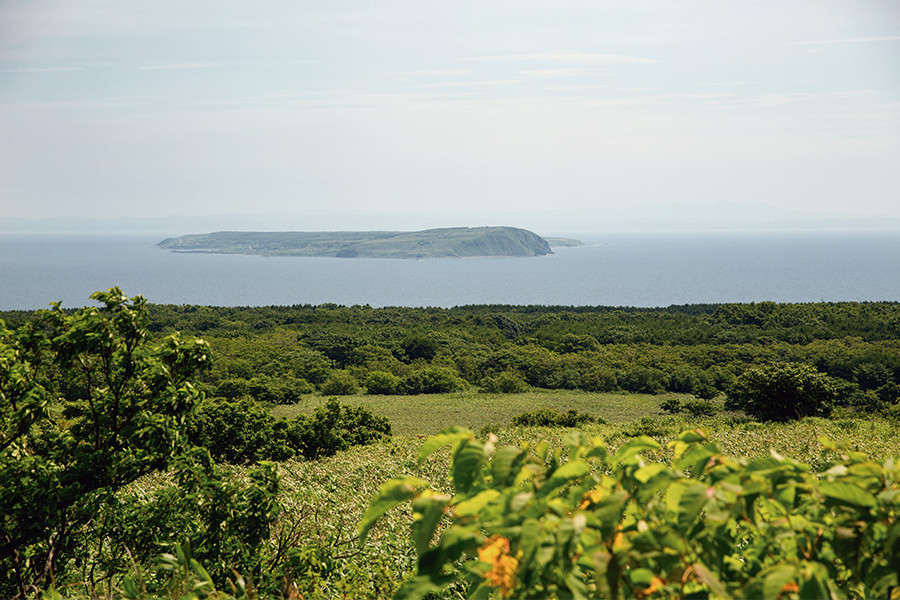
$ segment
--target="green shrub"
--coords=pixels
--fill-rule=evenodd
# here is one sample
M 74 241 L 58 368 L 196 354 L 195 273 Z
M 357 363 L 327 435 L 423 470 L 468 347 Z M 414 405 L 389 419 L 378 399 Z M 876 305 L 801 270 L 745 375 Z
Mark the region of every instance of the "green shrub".
M 595 419 L 589 415 L 583 413 L 579 413 L 572 408 L 565 413 L 554 409 L 545 408 L 522 413 L 513 418 L 513 424 L 517 426 L 567 427 L 578 427 L 583 424 L 595 422 Z
M 686 413 L 692 417 L 696 418 L 708 416 L 713 416 L 720 411 L 719 407 L 714 403 L 706 399 L 698 398 L 687 399 L 683 401 L 676 398 L 668 398 L 661 402 L 660 407 L 663 411 L 673 414 Z
M 593 367 L 581 376 L 581 386 L 585 391 L 600 392 L 606 392 L 618 390 L 618 384 L 616 374 L 612 368 L 602 367 Z
M 517 393 L 522 393 L 528 390 L 529 386 L 519 374 L 509 371 L 504 371 L 493 376 L 485 378 L 482 382 L 482 388 L 485 392 L 510 394 Z
M 687 413 L 692 417 L 697 418 L 702 417 L 713 416 L 719 413 L 720 411 L 719 407 L 714 403 L 708 400 L 700 398 L 686 399 L 682 405 L 682 410 Z
M 384 417 L 375 415 L 363 407 L 349 407 L 341 405 L 336 398 L 330 398 L 325 405 L 318 407 L 312 416 L 300 415 L 288 424 L 287 436 L 288 442 L 299 454 L 308 459 L 315 459 L 325 456 L 329 456 L 346 449 L 353 445 L 363 445 L 371 443 L 391 434 L 390 422 Z
M 284 427 L 276 428 L 277 420 L 271 416 L 268 409 L 251 398 L 245 397 L 233 401 L 223 400 L 204 400 L 191 420 L 188 429 L 188 437 L 193 444 L 207 448 L 214 460 L 234 464 L 246 464 L 266 460 L 284 460 L 294 455 L 297 450 L 288 444 L 283 431 Z
M 400 378 L 390 373 L 381 371 L 370 371 L 366 377 L 365 384 L 367 394 L 376 395 L 393 395 L 398 393 L 401 382 Z
M 464 389 L 466 385 L 456 372 L 446 367 L 432 366 L 413 371 L 402 380 L 399 390 L 408 395 L 417 394 L 430 394 L 447 393 Z
M 683 406 L 681 401 L 677 398 L 667 398 L 660 403 L 660 408 L 664 411 L 671 414 L 677 414 L 683 412 Z
M 751 417 L 764 421 L 785 421 L 798 419 L 809 416 L 828 416 L 831 412 L 837 396 L 837 389 L 833 380 L 813 367 L 802 364 L 781 364 L 767 367 L 748 370 L 738 378 L 728 392 L 726 409 L 742 410 Z
M 147 330 L 146 302 L 140 296 L 129 299 L 119 288 L 92 294 L 91 298 L 103 306 L 64 312 L 56 302 L 51 310 L 38 312 L 34 320 L 11 333 L 0 320 L 0 541 L 0 597 L 23 596 L 53 582 L 69 582 L 84 574 L 80 567 L 95 546 L 91 532 L 104 524 L 96 515 L 115 503 L 114 492 L 156 471 L 168 469 L 184 449 L 184 421 L 200 396 L 190 380 L 209 364 L 209 347 L 204 341 L 175 335 L 152 341 Z M 99 579 L 105 576 L 102 563 L 91 574 Z M 67 401 L 62 415 L 56 410 L 62 397 Z
M 321 386 L 321 391 L 323 395 L 351 395 L 356 393 L 358 389 L 355 379 L 349 372 L 341 370 L 334 371 Z
M 336 398 L 331 398 L 311 415 L 299 415 L 291 420 L 279 420 L 273 417 L 265 407 L 248 397 L 234 402 L 210 400 L 204 401 L 190 425 L 189 436 L 193 443 L 207 448 L 214 460 L 234 464 L 248 464 L 261 461 L 284 460 L 297 455 L 312 459 L 329 456 L 355 445 L 367 444 L 390 434 L 391 428 L 387 419 L 373 414 L 365 408 L 342 406 Z

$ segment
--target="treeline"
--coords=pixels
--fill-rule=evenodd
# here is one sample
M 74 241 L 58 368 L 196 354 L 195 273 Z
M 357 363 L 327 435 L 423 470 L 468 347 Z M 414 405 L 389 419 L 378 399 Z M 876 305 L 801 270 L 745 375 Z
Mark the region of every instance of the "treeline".
M 674 306 L 662 309 L 592 307 L 476 305 L 448 309 L 322 305 L 247 307 L 148 305 L 149 330 L 159 337 L 176 331 L 205 338 L 211 345 L 216 360 L 198 383 L 207 396 L 234 399 L 245 397 L 276 404 L 291 404 L 308 395 L 443 393 L 475 386 L 491 392 L 516 392 L 528 387 L 649 393 L 678 392 L 709 399 L 724 391 L 748 368 L 780 363 L 803 363 L 840 380 L 842 400 L 861 405 L 896 401 L 900 394 L 900 304 L 891 302 L 786 304 L 763 302 L 748 304 L 713 304 Z M 11 328 L 31 317 L 29 311 L 0 314 Z
M 159 336 L 177 331 L 203 337 L 212 347 L 216 361 L 198 383 L 208 396 L 235 399 L 247 396 L 274 404 L 294 403 L 307 394 L 341 395 L 362 392 L 374 394 L 442 393 L 475 386 L 490 392 L 518 392 L 528 387 L 650 393 L 681 392 L 708 399 L 726 390 L 748 368 L 781 363 L 803 363 L 839 380 L 843 401 L 863 406 L 897 402 L 900 392 L 900 304 L 891 302 L 784 304 L 764 302 L 748 304 L 712 304 L 677 306 L 661 309 L 589 307 L 483 305 L 452 308 L 373 308 L 366 306 L 311 305 L 249 308 L 159 305 L 148 305 L 150 331 Z M 28 318 L 30 312 L 4 313 L 2 317 L 11 327 Z

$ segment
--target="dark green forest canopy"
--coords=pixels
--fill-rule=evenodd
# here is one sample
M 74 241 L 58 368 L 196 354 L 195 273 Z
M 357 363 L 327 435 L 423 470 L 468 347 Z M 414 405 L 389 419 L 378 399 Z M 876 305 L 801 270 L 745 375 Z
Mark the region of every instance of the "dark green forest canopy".
M 725 391 L 747 369 L 773 364 L 803 363 L 841 381 L 843 402 L 868 406 L 893 405 L 900 395 L 900 304 L 893 302 L 800 304 L 763 302 L 746 304 L 699 304 L 661 308 L 479 305 L 446 308 L 342 306 L 336 304 L 250 307 L 218 307 L 187 305 L 148 305 L 149 329 L 157 337 L 176 331 L 205 338 L 213 350 L 214 368 L 204 374 L 201 386 L 208 396 L 234 398 L 245 395 L 274 403 L 292 403 L 305 394 L 332 390 L 339 381 L 346 390 L 397 389 L 396 393 L 414 393 L 423 381 L 437 381 L 450 390 L 467 385 L 485 387 L 502 374 L 513 375 L 534 388 L 652 393 L 673 392 L 709 397 Z M 29 320 L 32 312 L 20 311 L 0 314 L 12 329 Z

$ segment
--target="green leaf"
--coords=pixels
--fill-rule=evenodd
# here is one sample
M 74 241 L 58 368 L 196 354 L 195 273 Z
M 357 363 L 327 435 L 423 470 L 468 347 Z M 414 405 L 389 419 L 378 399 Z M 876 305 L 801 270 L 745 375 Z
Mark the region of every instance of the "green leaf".
M 467 439 L 471 439 L 475 436 L 469 429 L 458 427 L 452 427 L 442 431 L 438 434 L 428 438 L 418 452 L 418 463 L 420 464 L 435 451 L 447 445 L 455 444 Z
M 590 471 L 590 466 L 586 461 L 578 459 L 566 463 L 555 470 L 543 484 L 538 492 L 538 497 L 543 497 L 562 486 L 578 478 L 588 474 Z
M 439 496 L 425 493 L 419 496 L 413 503 L 414 519 L 411 526 L 413 538 L 417 553 L 420 557 L 428 549 L 434 536 L 435 530 L 443 515 L 445 508 L 449 502 L 449 497 L 444 495 Z
M 139 596 L 137 588 L 134 582 L 130 576 L 126 575 L 123 579 L 122 584 L 124 595 L 124 597 L 130 600 L 137 600 Z
M 413 477 L 408 477 L 400 479 L 393 479 L 382 484 L 377 495 L 371 502 L 359 525 L 359 537 L 360 543 L 364 542 L 369 531 L 384 513 L 402 502 L 415 498 L 418 494 L 418 490 L 428 486 L 428 481 Z
M 677 511 L 679 524 L 684 525 L 690 524 L 698 517 L 709 497 L 707 486 L 699 483 L 695 483 L 684 488 L 678 500 L 678 506 Z
M 634 479 L 645 484 L 652 478 L 661 473 L 667 471 L 667 467 L 661 463 L 652 463 L 637 470 L 633 475 Z
M 478 478 L 480 474 L 480 468 L 485 459 L 482 444 L 474 440 L 469 439 L 458 445 L 453 457 L 452 474 L 455 490 L 459 493 L 467 494 L 472 485 Z
M 540 528 L 539 522 L 533 518 L 528 518 L 522 524 L 521 536 L 520 541 L 523 554 L 523 562 L 528 564 L 538 547 Z
M 500 491 L 494 489 L 490 489 L 481 492 L 471 498 L 458 503 L 454 508 L 455 515 L 462 517 L 477 515 L 486 505 L 501 495 Z
M 840 481 L 822 483 L 819 488 L 822 494 L 840 504 L 869 508 L 876 506 L 877 502 L 875 497 L 867 491 L 852 483 Z
M 706 585 L 714 595 L 723 598 L 731 598 L 725 587 L 715 574 L 703 564 L 697 561 L 693 565 L 694 572 L 696 573 L 698 581 Z
M 783 588 L 786 584 L 796 581 L 796 567 L 788 565 L 780 565 L 768 569 L 763 576 L 762 593 L 762 598 L 776 598 L 780 596 Z
M 628 577 L 631 584 L 633 586 L 645 588 L 649 587 L 652 583 L 654 576 L 654 572 L 646 568 L 638 568 L 628 571 Z
M 406 581 L 395 593 L 393 597 L 394 600 L 420 600 L 430 594 L 436 594 L 440 592 L 446 584 L 453 580 L 453 578 L 418 575 Z
M 615 460 L 619 463 L 623 463 L 631 459 L 641 452 L 647 450 L 656 450 L 660 448 L 660 444 L 648 436 L 639 436 L 630 440 L 621 446 L 617 451 L 615 455 Z
M 505 446 L 497 451 L 494 455 L 491 464 L 493 483 L 494 487 L 505 487 L 511 479 L 513 463 L 521 456 L 521 452 L 518 448 L 511 446 Z

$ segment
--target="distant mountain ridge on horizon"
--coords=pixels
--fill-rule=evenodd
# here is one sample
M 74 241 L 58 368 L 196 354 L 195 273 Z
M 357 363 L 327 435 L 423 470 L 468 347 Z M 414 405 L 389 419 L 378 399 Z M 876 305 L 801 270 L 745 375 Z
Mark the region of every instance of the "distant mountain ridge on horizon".
M 533 232 L 518 227 L 461 227 L 430 229 L 410 232 L 396 231 L 317 231 L 313 232 L 285 231 L 254 232 L 248 231 L 223 231 L 206 234 L 191 234 L 166 239 L 158 243 L 159 247 L 177 252 L 198 252 L 205 253 L 348 258 L 394 258 L 401 259 L 544 256 L 552 253 L 549 242 Z M 575 242 L 568 239 L 560 243 Z

